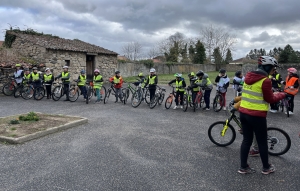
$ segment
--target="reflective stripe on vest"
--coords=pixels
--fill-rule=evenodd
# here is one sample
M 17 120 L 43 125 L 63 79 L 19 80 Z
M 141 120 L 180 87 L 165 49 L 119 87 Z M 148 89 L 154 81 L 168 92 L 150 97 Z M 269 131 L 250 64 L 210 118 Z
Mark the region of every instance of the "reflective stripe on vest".
M 122 78 L 121 77 L 117 78 L 118 77 L 114 76 L 113 81 L 115 84 L 121 83 L 120 82 Z
M 102 79 L 102 76 L 100 75 L 97 76 L 94 76 L 93 81 L 95 90 L 96 89 L 102 87 L 103 82 L 94 82 Z
M 294 86 L 294 85 L 297 80 L 299 80 L 299 79 L 295 77 L 291 77 L 289 80 L 289 75 L 286 79 L 286 83 L 284 91 L 285 92 L 292 95 L 296 95 L 298 92 L 299 88 L 289 88 L 290 86 Z
M 84 76 L 80 75 L 79 78 L 80 78 L 80 82 L 78 82 L 78 86 L 84 86 L 86 82 L 86 76 Z
M 182 80 L 178 81 L 176 79 L 176 91 L 184 91 L 184 87 L 183 89 L 182 84 L 183 81 Z M 180 87 L 182 88 L 179 88 Z
M 241 103 L 241 107 L 252 110 L 264 111 L 268 111 L 269 107 L 269 105 L 263 98 L 262 87 L 263 81 L 268 78 L 264 78 L 251 85 L 244 83 L 243 87 L 243 91 Z
M 207 86 L 212 84 L 209 78 L 205 79 L 207 80 L 207 85 L 206 83 Z
M 155 84 L 155 80 L 156 76 L 153 76 L 151 79 L 149 75 L 148 79 L 149 77 L 149 85 L 151 85 Z
M 32 77 L 33 82 L 35 80 L 39 80 L 39 73 L 34 74 L 33 72 L 31 75 Z
M 62 78 L 67 78 L 69 73 L 68 72 L 64 73 L 66 72 L 62 72 Z M 68 80 L 63 80 L 66 82 L 70 82 L 70 79 L 66 79 Z
M 48 75 L 44 74 L 44 81 L 47 81 L 45 82 L 50 81 L 51 81 L 52 77 L 52 74 Z

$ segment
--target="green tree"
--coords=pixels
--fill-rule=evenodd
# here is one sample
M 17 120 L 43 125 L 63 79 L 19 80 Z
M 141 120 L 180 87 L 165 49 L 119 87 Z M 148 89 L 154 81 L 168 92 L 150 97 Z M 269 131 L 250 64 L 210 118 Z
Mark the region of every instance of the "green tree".
M 170 49 L 169 53 L 165 53 L 166 61 L 169 62 L 178 62 L 179 50 L 178 42 L 174 42 L 174 46 L 170 48 Z
M 182 58 L 181 62 L 188 62 L 189 61 L 187 55 L 187 44 L 185 44 L 184 48 L 181 48 L 180 53 L 180 54 Z
M 219 70 L 221 66 L 220 66 L 223 62 L 223 61 L 220 51 L 219 47 L 218 47 L 214 49 L 213 54 L 214 60 L 216 65 L 216 69 L 217 71 Z
M 227 51 L 225 61 L 226 64 L 229 64 L 230 61 L 233 61 L 232 54 L 230 49 L 227 49 Z
M 191 44 L 188 51 L 189 51 L 189 58 L 192 62 L 193 61 L 195 54 L 195 50 L 193 46 Z
M 299 61 L 297 56 L 291 45 L 287 44 L 289 45 L 286 45 L 282 52 L 280 53 L 278 61 L 281 63 L 297 63 Z
M 195 54 L 193 59 L 193 63 L 198 64 L 203 64 L 206 58 L 205 50 L 206 52 L 206 50 L 204 46 L 200 41 L 199 39 L 196 44 L 195 50 Z

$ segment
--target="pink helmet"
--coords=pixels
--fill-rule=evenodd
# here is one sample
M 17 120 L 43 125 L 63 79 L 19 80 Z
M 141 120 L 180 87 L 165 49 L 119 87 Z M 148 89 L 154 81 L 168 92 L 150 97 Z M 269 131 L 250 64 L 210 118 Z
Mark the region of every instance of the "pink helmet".
M 98 72 L 96 73 L 100 73 L 99 69 L 95 69 L 94 72 L 94 73 Z
M 287 70 L 287 71 L 294 74 L 298 72 L 297 71 L 295 68 L 290 68 L 288 69 Z

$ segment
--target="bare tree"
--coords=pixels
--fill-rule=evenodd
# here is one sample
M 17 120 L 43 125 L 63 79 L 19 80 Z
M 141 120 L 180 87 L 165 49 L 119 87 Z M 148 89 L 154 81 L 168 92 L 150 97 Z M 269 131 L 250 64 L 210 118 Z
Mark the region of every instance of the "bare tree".
M 128 43 L 122 46 L 122 53 L 129 59 L 135 61 L 141 57 L 142 55 L 142 49 L 143 49 L 142 45 L 138 42 L 132 42 Z
M 230 34 L 225 28 L 221 28 L 211 25 L 210 26 L 203 28 L 200 32 L 200 41 L 203 42 L 206 49 L 208 53 L 208 59 L 211 61 L 213 50 L 218 47 L 219 47 L 222 58 L 225 58 L 227 50 L 234 50 L 234 44 L 238 43 L 237 42 L 237 39 L 235 35 Z
M 174 43 L 178 43 L 178 47 L 181 49 L 182 47 L 183 49 L 186 43 L 186 40 L 185 35 L 179 32 L 176 32 L 176 33 L 170 36 L 166 39 L 159 43 L 158 48 L 161 55 L 162 53 L 162 55 L 166 53 L 169 54 L 170 52 L 171 47 L 175 46 L 174 45 Z
M 147 53 L 148 58 L 151 59 L 157 56 L 161 55 L 157 47 L 152 47 L 152 49 L 151 47 Z

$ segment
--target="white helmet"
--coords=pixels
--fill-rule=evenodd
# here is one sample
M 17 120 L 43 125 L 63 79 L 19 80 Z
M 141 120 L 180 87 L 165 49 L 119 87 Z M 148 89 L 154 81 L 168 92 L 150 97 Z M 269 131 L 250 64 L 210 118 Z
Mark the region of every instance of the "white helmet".
M 278 63 L 276 59 L 272 57 L 268 56 L 260 56 L 258 60 L 258 64 L 261 65 L 269 65 L 278 66 Z
M 68 69 L 68 66 L 63 66 L 63 69 L 66 69 L 64 68 Z
M 153 67 L 152 69 L 151 67 L 150 72 L 155 72 L 156 71 Z

